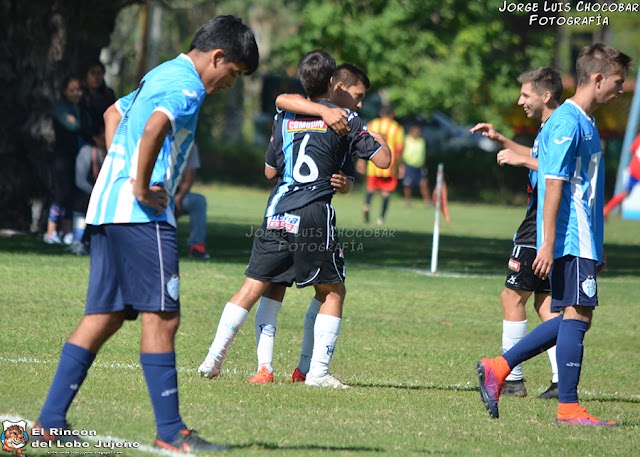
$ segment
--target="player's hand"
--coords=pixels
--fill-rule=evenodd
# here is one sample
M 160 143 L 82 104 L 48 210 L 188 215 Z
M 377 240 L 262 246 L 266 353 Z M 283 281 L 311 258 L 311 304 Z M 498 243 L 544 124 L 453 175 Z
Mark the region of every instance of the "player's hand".
M 539 249 L 537 253 L 536 257 L 532 265 L 532 267 L 534 274 L 544 280 L 547 278 L 551 270 L 554 260 L 553 245 L 550 245 L 543 243 Z
M 160 216 L 167 207 L 168 197 L 165 190 L 162 186 L 154 185 L 149 187 L 141 186 L 143 187 L 138 186 L 135 179 L 131 178 L 131 182 L 133 186 L 133 193 L 138 202 L 155 210 L 156 210 L 156 215 Z
M 480 132 L 484 136 L 493 141 L 498 141 L 499 134 L 494 128 L 492 124 L 488 123 L 479 123 L 470 129 L 471 134 Z
M 330 181 L 333 188 L 336 192 L 343 194 L 350 192 L 352 187 L 352 183 L 350 179 L 344 174 L 340 171 L 339 173 L 332 175 Z
M 500 166 L 504 166 L 506 164 L 513 166 L 520 167 L 524 165 L 524 161 L 522 156 L 510 149 L 503 149 L 497 153 L 497 162 Z
M 177 219 L 182 215 L 184 214 L 184 211 L 182 203 L 182 197 L 176 196 L 175 195 L 174 204 L 174 214 L 176 219 Z
M 322 118 L 327 125 L 338 134 L 342 136 L 346 135 L 350 130 L 350 128 L 347 119 L 347 113 L 343 109 L 337 108 L 330 108 L 326 107 L 326 108 L 323 112 Z
M 405 166 L 404 164 L 400 164 L 398 170 L 398 178 L 399 180 L 404 179 L 405 175 Z

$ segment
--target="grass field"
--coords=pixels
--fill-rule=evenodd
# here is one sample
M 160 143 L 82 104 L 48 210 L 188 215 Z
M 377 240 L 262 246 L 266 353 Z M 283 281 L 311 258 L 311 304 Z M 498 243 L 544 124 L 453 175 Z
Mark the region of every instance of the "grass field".
M 290 289 L 280 316 L 274 361 L 276 383 L 257 387 L 246 382 L 256 369 L 253 312 L 230 350 L 221 380 L 200 379 L 195 372 L 208 348 L 224 304 L 241 284 L 251 245 L 251 229 L 259 225 L 268 191 L 222 186 L 201 186 L 209 201 L 209 246 L 214 258 L 206 263 L 183 258 L 181 263 L 183 319 L 177 340 L 181 409 L 185 422 L 207 438 L 232 447 L 228 454 L 242 456 L 320 456 L 444 455 L 521 456 L 536 455 L 591 456 L 632 456 L 640 450 L 640 325 L 637 292 L 640 281 L 640 223 L 615 219 L 607 224 L 606 245 L 609 268 L 599 279 L 600 306 L 586 340 L 580 396 L 592 414 L 621 423 L 617 430 L 555 425 L 556 402 L 535 399 L 550 383 L 549 363 L 545 354 L 524 365 L 529 397 L 522 399 L 502 398 L 500 420 L 491 420 L 479 400 L 474 364 L 480 357 L 499 354 L 502 316 L 499 300 L 513 233 L 524 214 L 524 208 L 451 203 L 452 225 L 442 227 L 438 276 L 428 275 L 434 212 L 416 202 L 410 209 L 395 195 L 386 226 L 364 226 L 361 221 L 362 191 L 334 198 L 347 256 L 348 292 L 341 334 L 331 369 L 354 388 L 344 391 L 326 390 L 291 384 L 288 377 L 297 363 L 304 315 L 313 291 Z M 46 246 L 34 235 L 0 238 L 0 418 L 36 420 L 55 370 L 61 346 L 82 315 L 89 259 L 75 257 L 54 246 Z M 150 448 L 155 432 L 153 416 L 138 360 L 139 323 L 128 323 L 102 350 L 69 412 L 69 420 L 78 428 L 97 431 L 97 435 L 142 443 L 140 450 L 124 450 L 126 456 L 161 455 Z M 183 249 L 188 227 L 181 221 L 179 233 Z M 47 455 L 46 451 L 29 449 L 28 456 Z M 538 323 L 530 305 L 530 328 Z M 374 218 L 380 201 L 374 200 Z

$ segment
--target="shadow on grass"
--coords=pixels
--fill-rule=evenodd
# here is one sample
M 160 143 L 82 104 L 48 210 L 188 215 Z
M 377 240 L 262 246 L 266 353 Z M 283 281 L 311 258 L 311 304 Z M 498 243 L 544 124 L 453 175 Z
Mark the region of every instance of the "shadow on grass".
M 347 228 L 339 227 L 337 234 L 346 256 L 347 264 L 362 264 L 386 267 L 429 270 L 431 251 L 431 234 L 396 230 L 392 227 L 369 226 L 371 227 Z M 491 275 L 504 275 L 507 271 L 507 261 L 513 246 L 511 240 L 444 235 L 440 238 L 439 261 L 440 271 L 468 274 Z M 239 263 L 245 265 L 249 259 L 254 231 L 260 227 L 255 225 L 228 223 L 208 224 L 207 247 L 211 254 L 213 263 Z M 602 276 L 640 276 L 640 265 L 637 261 L 637 246 L 617 245 L 608 245 L 606 249 L 609 262 L 606 270 Z M 0 237 L 0 252 L 31 253 L 42 255 L 69 255 L 62 246 L 53 246 L 44 244 L 40 235 L 26 234 L 10 237 Z M 181 259 L 188 262 L 186 243 L 189 229 L 186 221 L 179 224 L 178 236 Z
M 238 445 L 230 446 L 230 450 L 237 449 L 242 449 L 265 450 L 271 451 L 294 450 L 308 450 L 320 452 L 380 452 L 387 453 L 385 449 L 378 447 L 354 446 L 342 446 L 320 445 L 309 444 L 303 445 L 283 445 L 276 443 L 255 442 L 244 445 Z M 448 452 L 433 450 L 426 450 L 414 450 L 408 451 L 412 454 L 439 455 L 446 455 Z
M 385 388 L 403 390 L 427 390 L 450 391 L 462 391 L 466 392 L 471 391 L 479 391 L 478 387 L 471 386 L 435 385 L 409 385 L 390 383 L 367 383 L 349 382 L 349 386 L 363 388 Z

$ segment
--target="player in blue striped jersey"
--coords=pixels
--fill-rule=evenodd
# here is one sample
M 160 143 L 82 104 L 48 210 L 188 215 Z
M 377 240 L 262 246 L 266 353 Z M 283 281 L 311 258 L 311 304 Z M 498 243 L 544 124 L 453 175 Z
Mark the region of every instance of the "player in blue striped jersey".
M 538 252 L 533 264 L 534 271 L 540 278 L 550 277 L 552 301 L 551 310 L 563 314 L 541 324 L 501 357 L 481 360 L 477 365 L 482 399 L 491 416 L 498 417 L 498 400 L 506 377 L 513 367 L 556 344 L 556 350 L 559 374 L 557 423 L 611 427 L 617 425 L 614 421 L 604 421 L 592 416 L 579 404 L 577 390 L 583 362 L 583 340 L 590 325 L 594 308 L 598 305 L 596 274 L 604 267 L 603 232 L 604 217 L 603 210 L 604 165 L 599 135 L 592 114 L 597 107 L 611 101 L 623 92 L 622 85 L 629 69 L 630 57 L 603 44 L 595 44 L 582 49 L 576 61 L 578 84 L 575 95 L 563 103 L 551 116 L 545 125 L 540 138 L 538 195 Z
M 231 87 L 238 76 L 256 71 L 259 58 L 254 34 L 243 22 L 232 16 L 220 16 L 205 23 L 195 34 L 189 52 L 159 66 L 147 73 L 135 91 L 119 100 L 105 111 L 105 131 L 108 153 L 93 190 L 87 215 L 87 223 L 92 224 L 90 276 L 84 317 L 63 348 L 59 365 L 37 424 L 48 441 L 56 438 L 51 428 L 65 428 L 67 411 L 99 349 L 122 325 L 126 319 L 134 319 L 141 313 L 142 327 L 140 360 L 156 418 L 157 434 L 155 447 L 180 452 L 219 450 L 224 448 L 205 441 L 186 427 L 180 416 L 174 342 L 180 320 L 179 275 L 173 196 L 194 139 L 198 113 L 206 95 Z

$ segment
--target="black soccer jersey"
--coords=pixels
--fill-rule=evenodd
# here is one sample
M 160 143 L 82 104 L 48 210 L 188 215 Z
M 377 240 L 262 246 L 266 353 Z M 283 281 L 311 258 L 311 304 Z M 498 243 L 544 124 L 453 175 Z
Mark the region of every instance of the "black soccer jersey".
M 265 215 L 267 217 L 304 207 L 308 203 L 321 199 L 330 201 L 335 192 L 330 183 L 331 176 L 341 169 L 348 175 L 352 175 L 353 165 L 350 155 L 369 160 L 382 147 L 368 132 L 366 126 L 355 112 L 347 111 L 350 130 L 346 136 L 340 136 L 327 126 L 322 118 L 296 114 L 284 111 L 278 113 L 275 119 L 270 143 L 266 155 L 265 164 L 278 170 L 278 181 L 269 199 Z M 321 100 L 321 103 L 332 108 L 336 106 Z
M 538 194 L 537 190 L 538 176 L 538 172 L 533 170 L 529 170 L 528 200 L 527 212 L 523 221 L 514 235 L 514 244 L 529 247 L 536 248 L 537 242 L 537 204 Z M 531 151 L 532 158 L 538 158 L 539 141 L 540 133 L 544 125 L 543 123 L 540 128 Z

